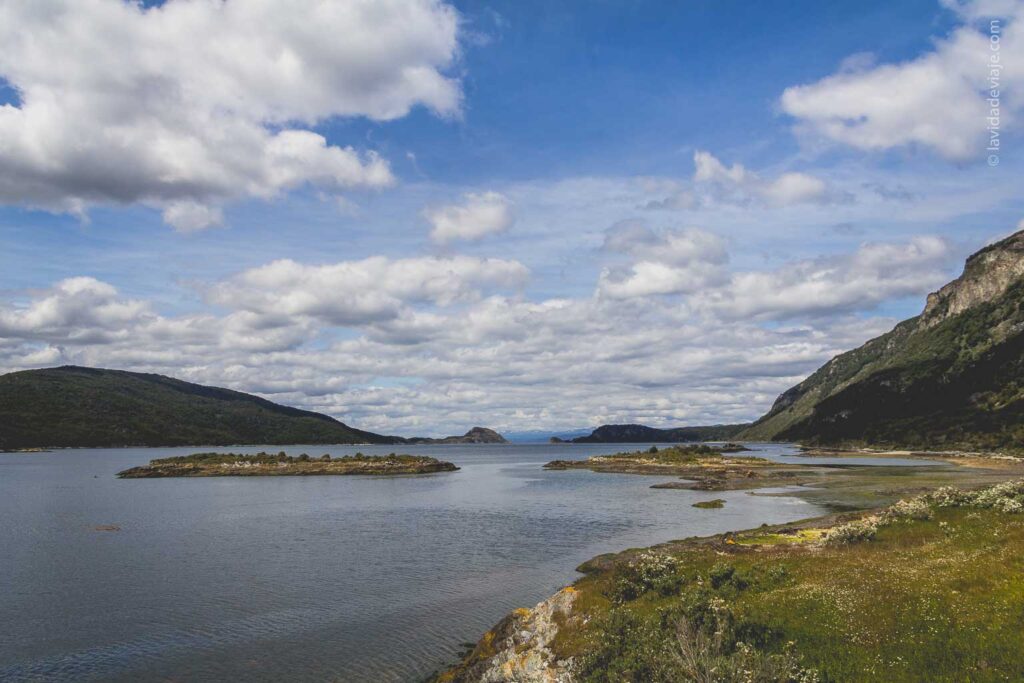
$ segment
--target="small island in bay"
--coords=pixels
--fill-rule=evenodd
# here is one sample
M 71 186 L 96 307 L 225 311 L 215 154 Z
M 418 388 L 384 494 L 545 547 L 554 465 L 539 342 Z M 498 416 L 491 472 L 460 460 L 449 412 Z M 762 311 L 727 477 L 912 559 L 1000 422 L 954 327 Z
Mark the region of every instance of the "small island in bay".
M 800 468 L 774 463 L 761 457 L 728 455 L 737 452 L 750 450 L 739 444 L 701 445 L 679 445 L 659 449 L 656 445 L 646 450 L 591 457 L 585 460 L 553 460 L 543 467 L 552 470 L 585 469 L 598 472 L 659 475 L 674 475 L 690 481 L 671 482 L 656 485 L 651 488 L 675 488 L 712 491 L 756 488 L 782 478 L 790 479 L 799 476 Z
M 399 475 L 455 471 L 460 469 L 452 463 L 425 456 L 394 454 L 375 456 L 362 454 L 334 457 L 327 455 L 315 458 L 305 454 L 290 456 L 284 453 L 272 454 L 262 452 L 257 454 L 203 453 L 150 460 L 148 465 L 135 467 L 119 472 L 118 478 L 203 477 L 232 476 L 307 476 L 330 475 Z

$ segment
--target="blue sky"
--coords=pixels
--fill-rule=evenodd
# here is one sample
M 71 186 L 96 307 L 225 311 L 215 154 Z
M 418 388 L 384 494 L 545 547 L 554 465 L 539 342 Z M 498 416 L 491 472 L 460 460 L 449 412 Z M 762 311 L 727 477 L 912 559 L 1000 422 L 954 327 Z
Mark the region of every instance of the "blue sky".
M 297 3 L 287 12 L 277 7 L 170 2 L 135 6 L 107 0 L 13 6 L 0 15 L 8 53 L 0 64 L 0 229 L 0 371 L 73 363 L 152 371 L 263 394 L 273 400 L 323 410 L 365 428 L 405 434 L 455 432 L 478 423 L 509 430 L 569 428 L 622 420 L 664 425 L 749 419 L 832 354 L 861 342 L 920 310 L 925 294 L 955 276 L 967 253 L 1016 229 L 1024 216 L 1018 120 L 1024 111 L 1024 82 L 1010 71 L 1002 78 L 999 166 L 988 164 L 985 93 L 992 17 L 1000 21 L 1000 54 L 1008 63 L 1021 56 L 1021 1 L 1000 0 L 834 3 L 674 2 L 469 2 Z

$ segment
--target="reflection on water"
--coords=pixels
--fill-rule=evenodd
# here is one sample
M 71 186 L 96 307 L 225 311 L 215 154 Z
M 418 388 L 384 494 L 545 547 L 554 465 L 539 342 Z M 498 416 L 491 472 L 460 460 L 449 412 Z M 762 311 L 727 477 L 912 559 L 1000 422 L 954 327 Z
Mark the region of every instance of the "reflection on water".
M 0 680 L 214 680 L 413 681 L 450 661 L 463 641 L 473 641 L 511 608 L 533 604 L 576 577 L 572 568 L 596 554 L 688 536 L 701 535 L 812 516 L 824 509 L 793 498 L 753 496 L 741 491 L 713 494 L 728 501 L 724 510 L 699 510 L 690 504 L 713 496 L 696 491 L 649 489 L 658 478 L 540 469 L 553 458 L 579 458 L 642 446 L 582 445 L 420 446 L 401 449 L 453 461 L 463 468 L 458 472 L 412 477 L 314 477 L 116 480 L 115 471 L 156 458 L 197 449 L 119 449 L 0 455 Z M 291 454 L 389 453 L 394 447 L 315 447 L 284 447 Z M 793 449 L 772 445 L 757 454 L 787 460 Z M 97 531 L 98 525 L 118 525 L 121 531 Z

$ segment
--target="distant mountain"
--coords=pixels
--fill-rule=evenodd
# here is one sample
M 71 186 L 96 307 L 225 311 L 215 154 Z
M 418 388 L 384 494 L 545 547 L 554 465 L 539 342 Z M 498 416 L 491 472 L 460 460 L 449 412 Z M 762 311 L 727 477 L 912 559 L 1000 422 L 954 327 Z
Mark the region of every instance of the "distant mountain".
M 438 438 L 416 437 L 405 439 L 405 443 L 416 444 L 500 444 L 509 443 L 502 435 L 491 429 L 480 427 L 474 427 L 462 436 L 450 436 L 442 438 Z
M 355 429 L 326 415 L 279 405 L 255 396 L 226 389 L 199 385 L 159 375 L 71 366 L 11 373 L 0 376 L 0 449 L 40 447 L 91 447 L 192 445 L 402 443 L 402 438 L 385 436 Z
M 557 437 L 561 441 L 569 441 L 576 437 L 589 435 L 592 431 L 592 427 L 583 429 L 578 429 L 554 431 L 550 430 L 529 430 L 514 432 L 505 432 L 504 435 L 511 443 L 548 443 L 553 437 Z
M 603 425 L 594 430 L 590 435 L 578 437 L 570 440 L 574 443 L 634 443 L 655 442 L 676 443 L 681 442 L 714 441 L 732 438 L 738 433 L 750 425 L 746 424 L 684 427 L 668 429 L 659 429 L 637 424 L 627 424 L 623 425 Z
M 745 439 L 793 440 L 814 444 L 858 444 L 904 446 L 938 449 L 1024 449 L 1024 230 L 969 256 L 961 276 L 929 296 L 922 314 L 900 323 L 891 331 L 833 359 L 801 383 L 780 395 L 769 412 L 739 436 Z

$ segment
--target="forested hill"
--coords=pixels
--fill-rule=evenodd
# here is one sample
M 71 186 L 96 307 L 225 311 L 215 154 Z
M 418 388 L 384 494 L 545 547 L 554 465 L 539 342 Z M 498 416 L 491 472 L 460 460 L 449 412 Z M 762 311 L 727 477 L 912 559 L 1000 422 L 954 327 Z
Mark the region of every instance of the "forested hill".
M 0 449 L 43 447 L 94 447 L 191 445 L 400 443 L 404 440 L 355 429 L 326 415 L 276 404 L 253 395 L 226 389 L 195 384 L 160 375 L 72 366 L 16 372 L 0 376 Z

